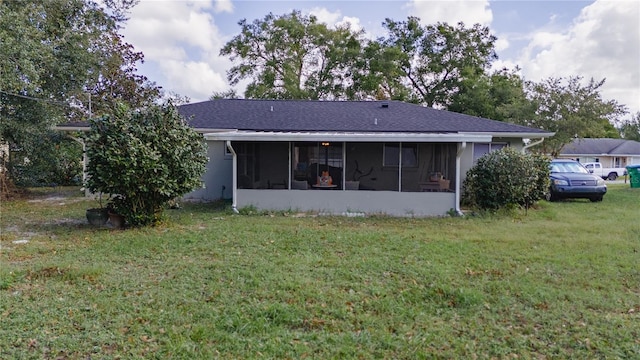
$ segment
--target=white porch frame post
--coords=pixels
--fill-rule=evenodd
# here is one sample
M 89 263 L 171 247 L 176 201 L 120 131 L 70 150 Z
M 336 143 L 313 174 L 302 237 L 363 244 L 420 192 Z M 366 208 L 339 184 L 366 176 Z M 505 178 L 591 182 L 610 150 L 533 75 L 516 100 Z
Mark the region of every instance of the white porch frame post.
M 456 171 L 455 194 L 455 210 L 457 214 L 462 215 L 462 212 L 460 207 L 461 197 L 461 157 L 466 148 L 467 144 L 466 142 L 458 143 L 458 147 L 456 155 Z
M 232 209 L 235 213 L 239 213 L 237 206 L 237 155 L 231 144 L 231 140 L 227 140 L 226 145 L 227 149 L 231 152 L 232 156 Z
M 346 155 L 346 142 L 342 142 L 342 155 L 343 163 L 342 180 L 341 178 L 342 184 L 342 190 L 345 191 L 346 189 L 346 166 L 347 162 Z
M 401 192 L 402 190 L 402 142 L 399 142 L 399 153 L 398 176 L 398 182 L 399 180 L 398 188 L 398 192 Z

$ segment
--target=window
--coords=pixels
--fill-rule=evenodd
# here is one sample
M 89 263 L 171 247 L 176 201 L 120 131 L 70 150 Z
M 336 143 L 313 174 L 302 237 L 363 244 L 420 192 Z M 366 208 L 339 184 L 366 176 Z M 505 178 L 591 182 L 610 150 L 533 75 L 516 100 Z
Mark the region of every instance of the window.
M 418 152 L 417 143 L 385 143 L 383 150 L 383 166 L 398 166 L 400 159 L 400 153 L 402 156 L 402 167 L 418 167 L 418 161 L 417 156 Z
M 508 143 L 475 143 L 474 145 L 473 156 L 474 162 L 484 155 L 493 151 L 498 150 L 508 145 L 506 144 Z

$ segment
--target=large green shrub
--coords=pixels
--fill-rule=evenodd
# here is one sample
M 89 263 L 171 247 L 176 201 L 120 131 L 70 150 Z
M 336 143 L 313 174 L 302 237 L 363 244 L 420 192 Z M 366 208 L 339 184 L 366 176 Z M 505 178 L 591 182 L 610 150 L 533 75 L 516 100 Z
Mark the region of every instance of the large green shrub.
M 478 160 L 476 165 L 469 170 L 464 185 L 464 201 L 471 206 L 487 210 L 495 210 L 512 205 L 528 206 L 543 198 L 549 187 L 549 159 L 541 155 L 523 153 L 509 147 L 486 154 Z
M 157 223 L 160 219 L 164 209 L 170 200 L 202 186 L 201 178 L 207 166 L 206 146 L 202 137 L 186 124 L 173 105 L 166 104 L 162 106 L 155 106 L 139 111 L 130 111 L 120 108 L 117 114 L 102 117 L 91 121 L 91 128 L 87 141 L 87 150 L 89 161 L 87 168 L 88 175 L 87 186 L 90 191 L 113 195 L 110 205 L 132 225 L 147 225 Z

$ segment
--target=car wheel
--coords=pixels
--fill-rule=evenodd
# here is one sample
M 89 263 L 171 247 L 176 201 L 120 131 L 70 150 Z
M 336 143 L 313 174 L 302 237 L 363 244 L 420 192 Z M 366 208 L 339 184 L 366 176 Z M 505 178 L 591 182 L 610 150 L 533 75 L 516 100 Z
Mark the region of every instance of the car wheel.
M 608 180 L 609 180 L 613 181 L 617 179 L 617 173 L 616 173 L 613 172 L 608 175 Z
M 557 196 L 555 195 L 550 191 L 549 191 L 545 193 L 545 199 L 550 202 L 552 202 L 558 200 Z
M 596 197 L 591 197 L 590 200 L 592 202 L 601 202 L 603 200 L 603 196 L 594 196 Z

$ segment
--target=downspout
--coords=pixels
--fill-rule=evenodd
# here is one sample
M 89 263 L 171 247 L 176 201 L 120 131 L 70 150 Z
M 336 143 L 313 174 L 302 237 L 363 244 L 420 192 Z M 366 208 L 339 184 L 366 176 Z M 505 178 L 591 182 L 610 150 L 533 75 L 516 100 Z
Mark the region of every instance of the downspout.
M 231 144 L 230 140 L 226 140 L 226 146 L 232 155 L 232 209 L 235 214 L 239 213 L 237 206 L 237 155 Z
M 540 138 L 540 140 L 526 145 L 522 148 L 522 152 L 524 153 L 528 148 L 535 146 L 543 142 L 544 140 L 544 138 Z
M 461 197 L 461 155 L 465 150 L 467 146 L 467 142 L 462 142 L 459 146 L 456 156 L 456 173 L 455 196 L 455 211 L 458 215 L 463 216 L 463 214 L 460 207 Z

